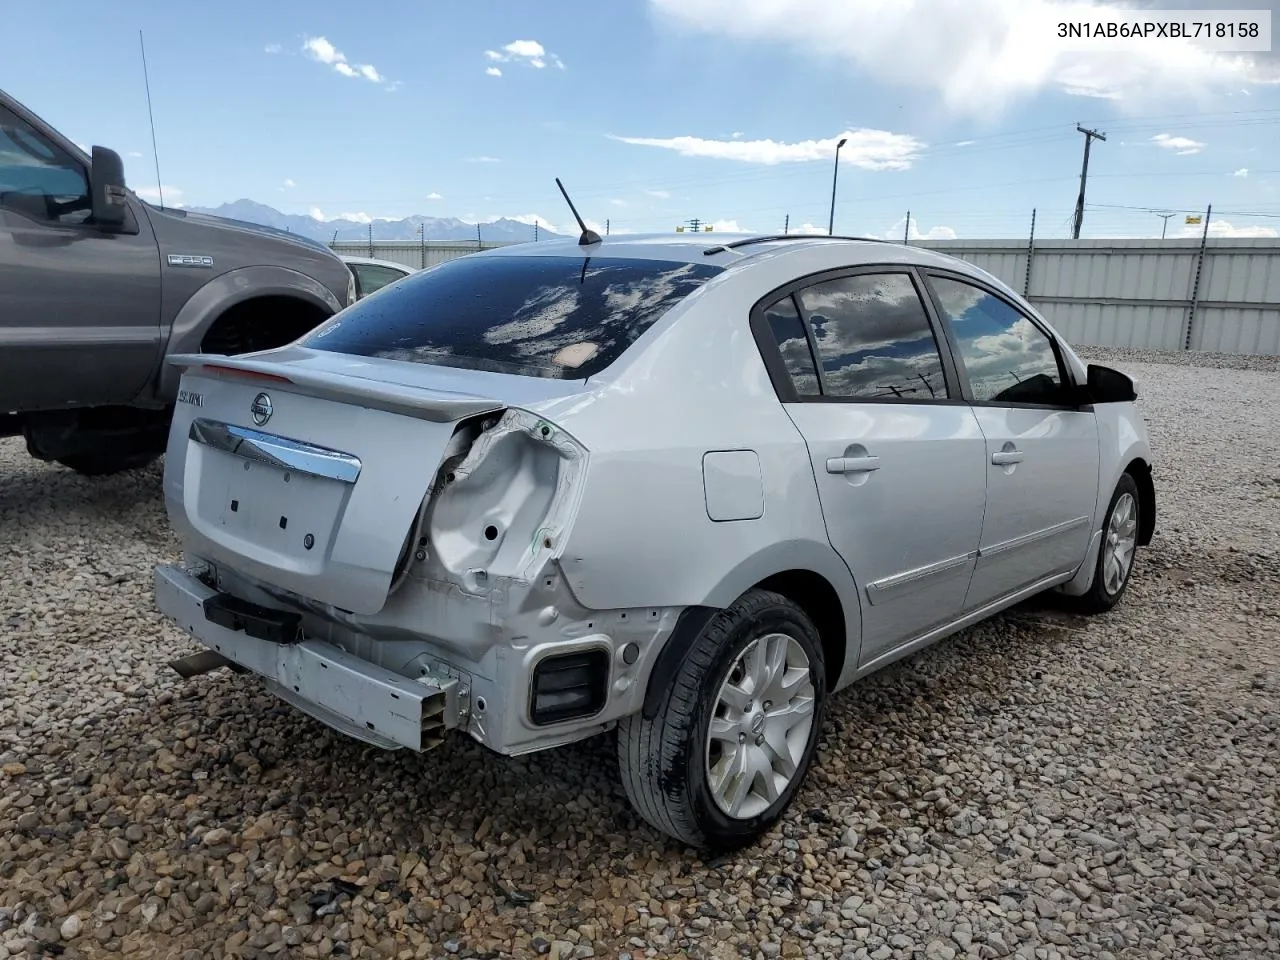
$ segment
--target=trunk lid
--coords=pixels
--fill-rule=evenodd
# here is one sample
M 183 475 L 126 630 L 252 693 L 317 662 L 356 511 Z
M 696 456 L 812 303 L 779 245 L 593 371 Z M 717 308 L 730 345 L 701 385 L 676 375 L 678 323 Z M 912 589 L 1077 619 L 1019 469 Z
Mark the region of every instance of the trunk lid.
M 460 420 L 517 405 L 527 407 L 582 388 L 581 384 L 350 357 L 296 348 L 245 357 L 187 356 L 172 358 L 184 370 L 166 456 L 165 494 L 168 513 L 189 552 L 271 585 L 358 614 L 374 614 L 385 604 L 403 547 Z

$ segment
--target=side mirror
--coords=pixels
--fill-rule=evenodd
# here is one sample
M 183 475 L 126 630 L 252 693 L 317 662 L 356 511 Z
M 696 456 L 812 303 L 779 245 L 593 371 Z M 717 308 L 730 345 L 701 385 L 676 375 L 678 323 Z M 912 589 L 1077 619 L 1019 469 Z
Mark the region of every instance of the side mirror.
M 1090 364 L 1087 369 L 1087 398 L 1090 403 L 1105 403 L 1132 402 L 1138 398 L 1133 381 L 1126 375 L 1116 370 L 1100 365 Z
M 92 150 L 91 187 L 92 216 L 95 224 L 101 227 L 121 227 L 126 219 L 127 205 L 123 163 L 118 153 L 107 148 L 94 145 Z

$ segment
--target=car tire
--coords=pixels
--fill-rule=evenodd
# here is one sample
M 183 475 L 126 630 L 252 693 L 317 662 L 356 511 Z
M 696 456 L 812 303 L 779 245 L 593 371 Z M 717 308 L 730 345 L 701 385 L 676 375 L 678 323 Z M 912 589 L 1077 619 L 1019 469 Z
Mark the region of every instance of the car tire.
M 1104 613 L 1114 608 L 1126 592 L 1134 565 L 1140 521 L 1141 500 L 1136 482 L 1130 474 L 1124 473 L 1114 491 L 1104 520 L 1102 540 L 1096 560 L 1092 583 L 1088 591 L 1077 597 L 1068 598 L 1070 607 L 1076 612 L 1090 615 Z
M 707 622 L 690 644 L 651 721 L 638 712 L 619 722 L 618 751 L 622 783 L 633 808 L 653 827 L 693 847 L 730 850 L 752 843 L 779 819 L 802 783 L 815 753 L 825 707 L 826 679 L 821 639 L 811 620 L 799 606 L 777 593 L 754 589 Z M 773 705 L 785 695 L 786 705 Z
M 70 456 L 58 459 L 58 463 L 79 474 L 88 477 L 107 476 L 144 467 L 159 459 L 160 453 L 141 452 L 126 454 L 86 454 Z

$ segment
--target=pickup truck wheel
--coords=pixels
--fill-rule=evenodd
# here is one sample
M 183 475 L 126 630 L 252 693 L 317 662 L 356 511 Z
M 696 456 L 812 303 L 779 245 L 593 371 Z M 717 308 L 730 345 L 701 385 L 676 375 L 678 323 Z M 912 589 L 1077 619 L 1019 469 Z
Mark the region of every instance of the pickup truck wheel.
M 618 743 L 621 778 L 631 804 L 644 819 L 659 830 L 694 847 L 732 850 L 756 840 L 778 820 L 796 793 L 813 759 L 825 703 L 825 673 L 821 642 L 816 628 L 803 610 L 782 595 L 753 589 L 729 608 L 714 616 L 693 640 L 652 721 L 637 713 L 619 722 Z
M 57 462 L 81 475 L 93 477 L 110 475 L 147 466 L 160 457 L 159 453 L 143 452 L 145 453 L 119 454 L 104 453 L 98 454 L 84 454 L 59 458 Z

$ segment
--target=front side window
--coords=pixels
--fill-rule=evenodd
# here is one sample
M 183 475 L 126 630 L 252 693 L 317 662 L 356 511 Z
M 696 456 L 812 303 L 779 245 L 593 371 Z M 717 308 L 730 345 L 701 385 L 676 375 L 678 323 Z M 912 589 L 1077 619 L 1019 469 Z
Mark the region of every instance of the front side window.
M 868 400 L 940 400 L 948 396 L 941 357 L 922 302 L 909 275 L 903 273 L 860 274 L 821 282 L 800 291 L 798 296 L 811 325 L 821 361 L 827 395 Z
M 600 373 L 670 309 L 724 269 L 697 263 L 584 256 L 506 256 L 468 255 L 416 273 L 339 313 L 300 341 L 306 347 L 348 354 L 557 379 L 582 379 Z
M 32 127 L 9 110 L 0 105 L 0 207 L 33 220 L 57 223 L 81 223 L 88 219 L 92 209 L 89 187 L 84 169 L 78 162 L 44 138 Z
M 975 402 L 1057 404 L 1064 398 L 1063 382 L 1056 355 L 1049 337 L 1028 318 L 1005 301 L 974 285 L 953 279 L 933 276 L 930 281 L 943 312 L 948 318 L 954 331 L 962 364 L 967 372 Z

